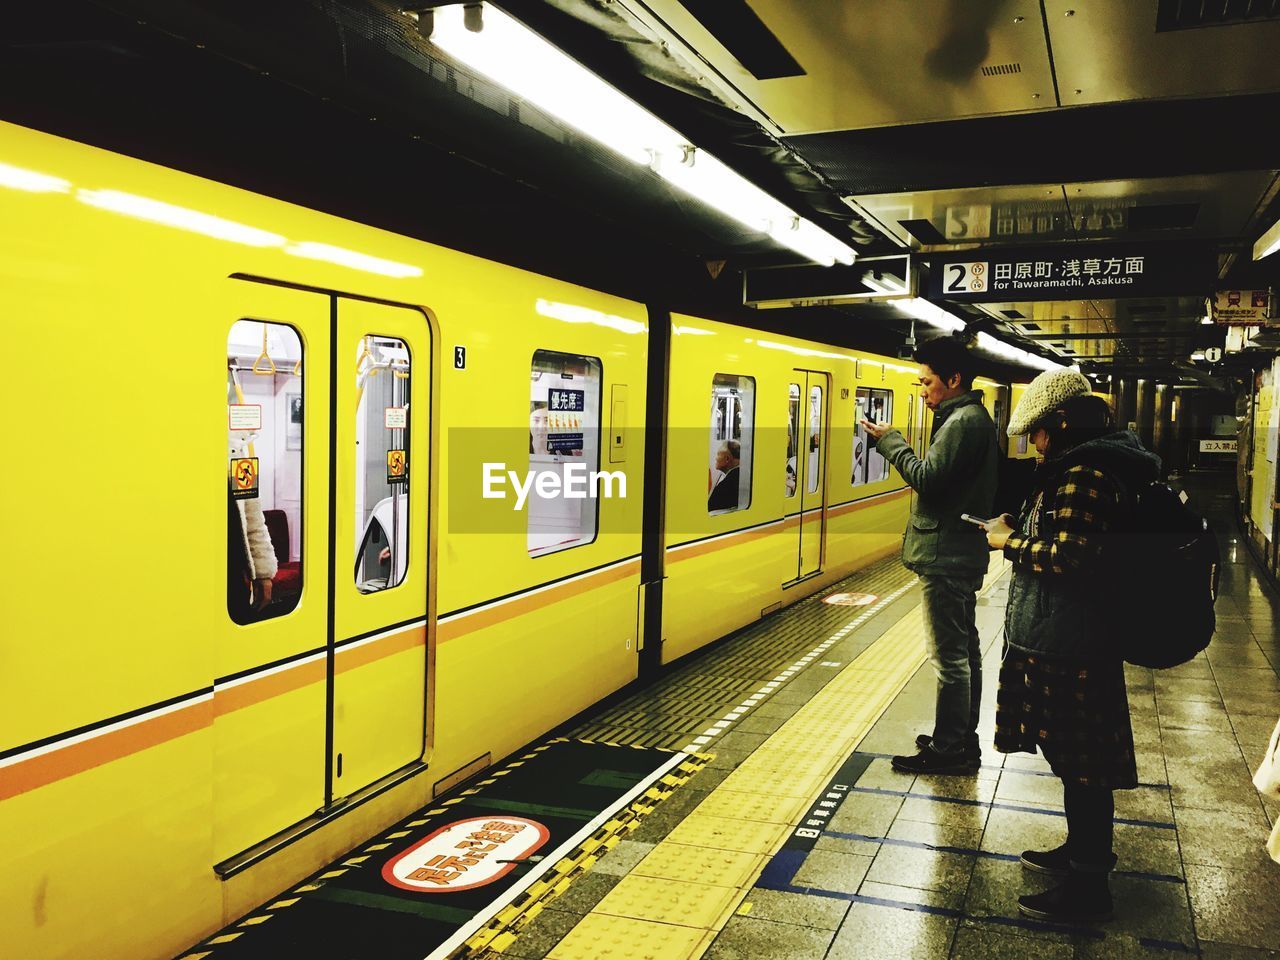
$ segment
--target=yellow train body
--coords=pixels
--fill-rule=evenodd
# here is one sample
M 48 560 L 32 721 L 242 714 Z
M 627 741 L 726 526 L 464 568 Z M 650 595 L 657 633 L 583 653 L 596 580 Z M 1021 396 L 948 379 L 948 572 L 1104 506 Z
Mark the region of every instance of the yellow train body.
M 28 401 L 12 470 L 3 473 L 8 541 L 3 579 L 6 638 L 0 658 L 0 922 L 7 956 L 161 958 L 181 951 L 446 789 L 635 680 L 638 672 L 649 317 L 646 306 L 7 124 L 0 127 L 0 235 L 9 395 Z M 910 497 L 898 476 L 852 484 L 858 388 L 892 392 L 892 420 L 923 444 L 928 418 L 913 390 L 913 365 L 685 316 L 672 318 L 667 438 L 662 661 L 670 662 L 897 549 Z M 224 361 L 230 326 L 243 319 L 291 327 L 300 342 L 300 599 L 287 615 L 241 626 L 227 615 L 227 411 Z M 529 465 L 530 364 L 544 350 L 598 362 L 601 429 L 615 436 L 599 465 L 626 476 L 627 496 L 600 500 L 594 534 L 570 550 L 531 551 L 522 513 L 479 495 L 485 462 Z M 356 356 L 369 335 L 402 340 L 412 361 L 407 488 L 411 529 L 404 582 L 375 594 L 358 590 L 348 562 L 361 536 L 352 502 L 358 460 Z M 708 398 L 717 373 L 753 378 L 756 437 L 750 505 L 718 516 L 708 511 Z M 813 452 L 818 489 L 790 495 L 786 483 L 790 384 L 821 384 L 822 436 Z

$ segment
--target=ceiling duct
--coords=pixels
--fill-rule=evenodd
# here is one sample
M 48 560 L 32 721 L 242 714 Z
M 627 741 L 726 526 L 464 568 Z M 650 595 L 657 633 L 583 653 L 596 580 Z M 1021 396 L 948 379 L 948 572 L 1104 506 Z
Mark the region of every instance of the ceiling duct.
M 915 239 L 923 245 L 937 245 L 949 243 L 947 239 L 929 219 L 920 219 L 898 220 L 899 225 Z
M 1017 62 L 984 66 L 980 69 L 983 77 L 1004 76 L 1018 74 L 1022 72 L 1021 64 Z
M 1158 0 L 1156 23 L 1156 33 L 1216 26 L 1234 25 L 1280 19 L 1280 0 Z
M 716 39 L 730 53 L 757 79 L 764 80 L 804 76 L 805 71 L 745 0 L 682 0 L 684 6 Z

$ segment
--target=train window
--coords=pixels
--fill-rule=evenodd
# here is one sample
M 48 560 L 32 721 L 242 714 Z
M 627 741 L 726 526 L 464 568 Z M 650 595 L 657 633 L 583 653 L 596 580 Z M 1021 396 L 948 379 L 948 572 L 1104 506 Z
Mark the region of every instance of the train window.
M 538 349 L 532 360 L 529 424 L 529 477 L 538 477 L 528 490 L 527 550 L 531 557 L 542 556 L 590 543 L 596 538 L 598 517 L 596 496 L 577 495 L 576 491 L 584 491 L 589 475 L 599 470 L 599 421 L 601 398 L 602 367 L 599 359 Z
M 751 377 L 715 373 L 713 377 L 708 485 L 708 511 L 714 515 L 748 508 L 751 498 L 751 477 L 755 382 Z
M 785 497 L 790 498 L 795 496 L 797 488 L 798 462 L 800 423 L 801 389 L 798 383 L 790 383 L 789 389 L 788 441 L 787 448 Z
M 855 431 L 851 482 L 854 486 L 881 481 L 889 476 L 888 462 L 874 448 L 861 424 L 863 418 L 879 423 L 893 423 L 893 395 L 891 390 L 861 387 L 856 390 L 855 405 Z
M 368 335 L 358 343 L 355 368 L 357 387 L 355 481 L 356 536 L 354 581 L 361 593 L 371 593 L 399 586 L 406 574 L 408 561 L 409 495 L 410 380 L 411 360 L 407 344 L 400 339 Z
M 810 388 L 809 401 L 809 452 L 806 492 L 811 493 L 817 492 L 820 479 L 822 425 L 823 421 L 822 410 L 822 389 L 819 385 Z
M 302 587 L 302 544 L 303 352 L 299 334 L 289 325 L 242 319 L 232 325 L 227 342 L 228 457 L 228 559 L 227 603 L 229 616 L 235 623 L 246 624 L 289 614 L 297 605 Z

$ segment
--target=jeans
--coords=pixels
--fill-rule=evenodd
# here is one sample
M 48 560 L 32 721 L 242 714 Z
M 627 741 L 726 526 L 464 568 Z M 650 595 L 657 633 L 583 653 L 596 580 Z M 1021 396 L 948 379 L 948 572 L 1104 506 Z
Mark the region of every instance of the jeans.
M 982 682 L 980 641 L 976 625 L 976 594 L 982 583 L 981 577 L 921 575 L 924 621 L 929 657 L 937 677 L 936 711 L 932 746 L 940 752 L 948 753 L 960 750 L 967 744 L 976 746 Z

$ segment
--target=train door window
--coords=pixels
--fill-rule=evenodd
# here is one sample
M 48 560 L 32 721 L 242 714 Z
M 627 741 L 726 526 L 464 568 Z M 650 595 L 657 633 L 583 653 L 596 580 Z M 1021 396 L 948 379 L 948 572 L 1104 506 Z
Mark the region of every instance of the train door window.
M 790 498 L 796 496 L 797 486 L 800 424 L 801 389 L 798 383 L 790 383 L 789 388 L 789 406 L 785 497 Z
M 708 511 L 713 515 L 745 509 L 750 505 L 755 382 L 751 377 L 715 373 L 713 378 L 708 485 Z
M 809 394 L 809 438 L 810 452 L 808 464 L 806 492 L 815 493 L 818 489 L 820 474 L 822 427 L 822 387 L 813 385 Z
M 602 370 L 599 359 L 538 349 L 532 363 L 529 420 L 529 475 L 537 480 L 530 487 L 527 500 L 527 547 L 530 557 L 543 556 L 592 542 L 596 538 L 598 520 L 597 497 L 585 494 L 592 473 L 599 471 L 599 434 Z
M 355 582 L 361 593 L 372 593 L 398 586 L 406 576 L 408 560 L 409 494 L 410 380 L 411 360 L 407 344 L 400 339 L 368 335 L 358 343 L 356 362 L 357 390 L 355 480 Z
M 865 419 L 878 423 L 893 423 L 893 395 L 891 390 L 861 387 L 856 390 L 855 431 L 851 483 L 855 486 L 887 479 L 889 473 L 888 462 L 875 449 L 860 422 Z
M 227 597 L 228 614 L 235 623 L 246 624 L 288 614 L 297 606 L 302 587 L 303 350 L 298 334 L 290 325 L 242 319 L 232 325 L 227 342 L 228 458 L 228 564 Z

